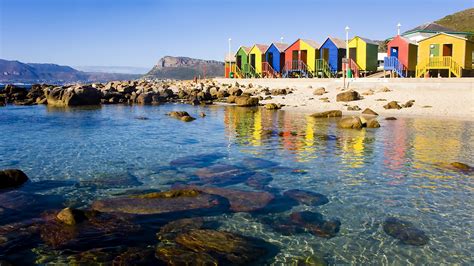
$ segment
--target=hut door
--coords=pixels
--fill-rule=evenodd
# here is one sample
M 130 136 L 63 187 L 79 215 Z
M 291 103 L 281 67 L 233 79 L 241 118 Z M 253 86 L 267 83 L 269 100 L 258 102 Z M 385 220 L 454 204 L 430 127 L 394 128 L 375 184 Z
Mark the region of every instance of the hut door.
M 453 46 L 452 44 L 444 44 L 443 47 L 443 56 L 452 56 L 452 52 Z
M 350 58 L 355 62 L 357 62 L 357 49 L 355 48 L 350 48 L 349 51 L 349 58 Z
M 398 55 L 399 49 L 398 47 L 392 47 L 391 50 L 391 57 L 394 57 L 398 59 Z
M 326 61 L 327 62 L 329 62 L 329 49 L 327 48 L 323 48 L 321 52 L 322 52 L 322 59 Z
M 430 45 L 430 57 L 434 57 L 439 56 L 439 44 L 434 44 Z
M 283 52 L 284 53 L 280 53 L 280 69 L 276 70 L 278 71 L 282 71 L 285 64 L 285 53 Z
M 269 53 L 268 56 L 268 62 L 271 67 L 274 68 L 273 59 L 273 53 Z
M 299 53 L 299 51 L 295 50 L 297 51 L 292 51 L 292 67 L 290 68 L 294 69 L 298 69 Z
M 301 50 L 301 60 L 306 66 L 307 62 L 307 50 Z
M 255 54 L 251 54 L 250 57 L 250 63 L 253 68 L 255 68 L 255 62 L 256 58 Z
M 238 57 L 237 55 L 236 62 L 237 66 L 240 70 L 242 68 L 241 63 L 242 65 L 242 60 L 240 59 L 242 59 L 240 55 Z

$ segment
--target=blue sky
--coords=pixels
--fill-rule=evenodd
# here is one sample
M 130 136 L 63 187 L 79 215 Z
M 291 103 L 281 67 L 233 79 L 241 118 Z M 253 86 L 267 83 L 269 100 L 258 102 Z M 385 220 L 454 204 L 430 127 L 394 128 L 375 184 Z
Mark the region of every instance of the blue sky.
M 0 58 L 28 62 L 45 62 L 76 66 L 80 65 L 152 67 L 161 56 L 169 55 L 222 60 L 228 49 L 228 38 L 232 37 L 232 51 L 241 45 L 250 45 L 256 43 L 270 43 L 284 37 L 285 42 L 292 42 L 299 37 L 311 39 L 321 42 L 329 35 L 344 38 L 344 26 L 349 25 L 351 29 L 351 36 L 358 35 L 373 39 L 384 39 L 396 34 L 396 25 L 399 21 L 405 31 L 418 25 L 473 6 L 473 0 L 399 0 L 395 1 L 367 0 L 350 1 L 346 0 L 252 0 L 118 0 L 0 0 Z

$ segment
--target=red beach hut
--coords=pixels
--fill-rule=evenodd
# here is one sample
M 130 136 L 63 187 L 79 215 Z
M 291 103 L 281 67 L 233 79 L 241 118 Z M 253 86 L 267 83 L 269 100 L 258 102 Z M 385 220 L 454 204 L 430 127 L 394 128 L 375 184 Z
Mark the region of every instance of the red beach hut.
M 417 55 L 418 45 L 406 38 L 399 35 L 390 41 L 387 45 L 387 56 L 384 60 L 384 70 L 391 71 L 395 72 L 401 77 L 413 76 L 416 70 L 417 60 Z

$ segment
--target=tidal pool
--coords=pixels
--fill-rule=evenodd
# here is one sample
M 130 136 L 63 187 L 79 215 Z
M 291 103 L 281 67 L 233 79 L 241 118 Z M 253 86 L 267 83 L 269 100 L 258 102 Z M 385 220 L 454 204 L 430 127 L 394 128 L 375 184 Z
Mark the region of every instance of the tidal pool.
M 473 235 L 474 182 L 472 171 L 458 171 L 446 166 L 453 161 L 474 165 L 474 123 L 465 121 L 406 118 L 390 121 L 379 118 L 382 127 L 377 129 L 349 130 L 337 129 L 336 119 L 315 119 L 301 113 L 226 106 L 196 106 L 168 104 L 160 106 L 104 106 L 97 108 L 79 108 L 57 109 L 44 106 L 14 106 L 0 107 L 0 169 L 15 168 L 23 170 L 32 180 L 18 189 L 0 191 L 0 260 L 23 264 L 98 262 L 111 263 L 124 250 L 146 260 L 154 257 L 156 247 L 162 240 L 155 235 L 168 222 L 185 217 L 201 217 L 219 232 L 228 232 L 244 237 L 265 242 L 272 250 L 253 262 L 257 264 L 289 264 L 298 262 L 337 264 L 473 264 Z M 265 193 L 266 200 L 256 210 L 249 207 L 254 201 L 239 204 L 229 200 L 229 207 L 207 211 L 179 212 L 168 215 L 140 214 L 123 214 L 98 218 L 101 230 L 92 227 L 78 233 L 77 229 L 35 226 L 36 222 L 66 207 L 89 209 L 96 201 L 106 202 L 110 199 L 166 190 L 186 185 L 207 186 Z M 425 234 L 424 244 L 414 245 L 391 236 L 383 230 L 386 219 L 406 221 Z M 340 225 L 330 236 L 321 236 L 305 228 L 305 221 Z M 187 111 L 198 120 L 187 123 L 168 117 L 166 113 L 178 110 Z M 298 226 L 284 224 L 289 218 L 299 221 Z M 207 234 L 212 241 L 218 241 L 223 235 Z M 205 112 L 207 116 L 200 119 L 199 112 Z M 68 243 L 61 242 L 67 234 Z

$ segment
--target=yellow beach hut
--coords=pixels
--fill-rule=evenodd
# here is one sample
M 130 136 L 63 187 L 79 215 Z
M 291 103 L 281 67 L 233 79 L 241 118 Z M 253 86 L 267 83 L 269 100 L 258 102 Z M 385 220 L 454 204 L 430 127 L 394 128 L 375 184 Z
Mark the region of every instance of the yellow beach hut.
M 259 44 L 255 44 L 250 50 L 248 55 L 249 59 L 249 65 L 250 69 L 249 72 L 252 77 L 262 77 L 262 62 L 265 62 L 265 53 L 269 46 L 267 45 Z
M 463 73 L 472 70 L 472 56 L 474 43 L 463 37 L 444 33 L 439 33 L 437 34 L 422 40 L 418 44 L 418 62 L 416 70 L 416 77 L 429 76 L 450 76 L 453 74 L 457 77 L 461 77 Z
M 377 70 L 378 62 L 378 44 L 371 40 L 357 36 L 350 41 L 348 46 L 349 48 L 349 58 L 353 60 L 357 65 L 360 71 L 364 71 L 373 72 Z

